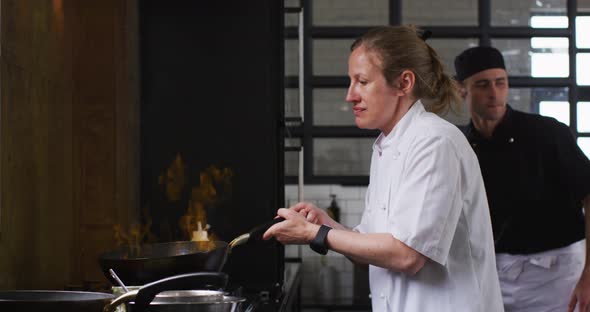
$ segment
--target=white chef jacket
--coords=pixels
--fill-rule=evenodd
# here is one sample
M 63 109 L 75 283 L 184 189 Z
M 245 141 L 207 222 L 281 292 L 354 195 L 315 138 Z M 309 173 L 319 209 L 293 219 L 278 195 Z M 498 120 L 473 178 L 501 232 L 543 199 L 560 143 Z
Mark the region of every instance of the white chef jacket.
M 370 182 L 366 196 L 366 204 L 361 222 L 355 229 L 362 233 L 388 233 L 430 259 L 421 270 L 413 276 L 370 265 L 369 269 L 373 311 L 420 311 L 453 312 L 504 311 L 496 267 L 491 223 L 486 195 L 479 165 L 476 157 L 463 134 L 453 125 L 425 110 L 421 101 L 417 101 L 387 136 L 381 134 L 374 143 L 370 174 Z

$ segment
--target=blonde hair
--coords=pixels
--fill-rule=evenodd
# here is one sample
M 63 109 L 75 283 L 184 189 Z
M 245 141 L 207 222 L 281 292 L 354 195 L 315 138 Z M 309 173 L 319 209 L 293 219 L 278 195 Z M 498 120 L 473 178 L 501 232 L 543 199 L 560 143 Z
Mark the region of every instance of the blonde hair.
M 458 91 L 458 83 L 444 71 L 444 67 L 436 51 L 421 38 L 422 31 L 411 25 L 403 26 L 385 26 L 374 28 L 355 41 L 351 47 L 351 51 L 362 45 L 367 51 L 376 52 L 381 62 L 382 73 L 389 85 L 393 86 L 394 82 L 404 70 L 411 70 L 416 77 L 413 95 L 419 99 L 426 99 L 425 104 L 428 110 L 440 115 L 446 113 L 450 110 L 457 111 L 457 107 L 461 100 Z

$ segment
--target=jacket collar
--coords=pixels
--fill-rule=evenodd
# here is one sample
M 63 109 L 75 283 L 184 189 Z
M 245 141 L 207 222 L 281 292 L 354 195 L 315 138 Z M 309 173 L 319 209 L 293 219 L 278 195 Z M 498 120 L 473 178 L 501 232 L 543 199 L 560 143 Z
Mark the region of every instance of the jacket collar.
M 484 138 L 478 131 L 475 127 L 472 120 L 470 122 L 466 130 L 466 135 L 469 141 L 493 141 L 500 140 L 502 141 L 512 135 L 514 124 L 514 111 L 508 103 L 506 106 L 506 112 L 500 122 L 495 129 L 492 135 L 489 139 Z
M 384 133 L 380 133 L 377 139 L 373 145 L 373 150 L 382 151 L 398 144 L 400 140 L 410 127 L 414 119 L 425 111 L 424 107 L 421 101 L 417 100 L 400 120 L 394 127 L 390 133 L 386 136 Z

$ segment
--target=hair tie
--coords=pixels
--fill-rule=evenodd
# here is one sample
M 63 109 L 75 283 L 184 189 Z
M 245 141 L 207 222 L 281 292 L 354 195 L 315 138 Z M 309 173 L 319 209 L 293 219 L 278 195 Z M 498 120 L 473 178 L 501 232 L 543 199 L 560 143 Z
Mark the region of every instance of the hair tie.
M 432 36 L 432 32 L 429 30 L 424 30 L 420 36 L 419 37 L 424 41 L 425 41 L 431 37 Z

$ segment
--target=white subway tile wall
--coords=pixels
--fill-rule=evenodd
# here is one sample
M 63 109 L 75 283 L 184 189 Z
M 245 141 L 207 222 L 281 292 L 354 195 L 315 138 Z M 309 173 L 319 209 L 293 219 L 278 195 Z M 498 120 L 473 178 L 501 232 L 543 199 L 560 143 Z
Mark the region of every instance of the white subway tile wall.
M 341 298 L 349 299 L 353 297 L 353 264 L 343 256 L 330 250 L 325 257 L 314 252 L 306 245 L 285 247 L 285 257 L 301 257 L 303 262 L 302 295 L 302 300 L 329 300 Z M 305 185 L 304 190 L 304 200 L 315 204 L 321 208 L 327 208 L 331 202 L 331 194 L 336 195 L 336 199 L 341 211 L 341 223 L 349 227 L 355 227 L 360 221 L 362 212 L 364 208 L 364 199 L 366 192 L 366 187 L 352 187 L 337 185 Z M 285 185 L 285 202 L 288 207 L 298 202 L 298 185 Z

